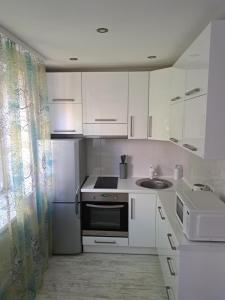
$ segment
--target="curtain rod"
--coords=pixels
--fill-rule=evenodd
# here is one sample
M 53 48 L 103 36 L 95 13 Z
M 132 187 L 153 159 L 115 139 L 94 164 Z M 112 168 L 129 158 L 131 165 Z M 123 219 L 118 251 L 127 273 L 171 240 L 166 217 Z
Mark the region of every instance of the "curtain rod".
M 1 33 L 8 37 L 9 39 L 18 44 L 26 50 L 30 52 L 32 54 L 36 56 L 41 60 L 44 61 L 45 59 L 45 57 L 26 43 L 20 39 L 18 38 L 13 34 L 6 29 L 2 26 L 0 24 L 0 33 Z

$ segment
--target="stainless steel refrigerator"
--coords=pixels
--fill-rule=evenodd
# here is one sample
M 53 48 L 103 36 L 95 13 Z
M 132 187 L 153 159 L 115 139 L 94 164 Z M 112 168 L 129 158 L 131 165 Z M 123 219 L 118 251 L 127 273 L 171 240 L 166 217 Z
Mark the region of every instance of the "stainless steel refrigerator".
M 86 158 L 85 151 L 85 141 L 82 139 L 59 139 L 55 140 L 52 140 L 53 166 L 53 173 L 54 193 L 52 207 L 52 250 L 53 254 L 77 254 L 82 251 L 81 240 L 80 208 L 80 188 L 86 177 L 86 166 L 85 162 Z

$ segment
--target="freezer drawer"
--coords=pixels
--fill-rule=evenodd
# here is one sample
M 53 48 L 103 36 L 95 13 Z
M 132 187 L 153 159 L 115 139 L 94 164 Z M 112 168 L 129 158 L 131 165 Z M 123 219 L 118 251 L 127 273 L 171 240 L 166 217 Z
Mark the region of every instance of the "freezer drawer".
M 79 214 L 80 216 L 80 209 L 79 204 L 71 203 L 53 203 L 53 211 L 52 228 L 53 254 L 77 254 L 81 252 L 81 236 L 80 219 Z

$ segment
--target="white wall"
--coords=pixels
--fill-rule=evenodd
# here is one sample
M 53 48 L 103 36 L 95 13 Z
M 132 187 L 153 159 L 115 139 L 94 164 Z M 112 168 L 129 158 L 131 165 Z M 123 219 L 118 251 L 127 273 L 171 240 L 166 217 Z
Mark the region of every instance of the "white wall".
M 114 139 L 87 139 L 87 165 L 88 175 L 119 175 L 119 170 L 120 156 L 124 154 L 128 155 L 128 177 L 144 177 L 149 175 L 149 166 L 158 167 L 160 174 L 158 175 L 172 175 L 174 166 L 178 163 L 184 165 L 186 162 L 186 157 L 178 148 L 171 143 L 166 142 L 138 140 Z
M 210 185 L 221 198 L 225 200 L 225 160 L 213 160 L 209 161 L 201 159 L 194 155 L 169 142 L 150 141 L 138 140 L 114 139 L 87 139 L 87 163 L 88 175 L 119 175 L 119 169 L 120 155 L 124 154 L 128 155 L 128 177 L 144 177 L 149 175 L 148 171 L 151 164 L 155 167 L 159 166 L 161 171 L 159 175 L 172 175 L 175 164 L 182 164 L 184 168 L 184 176 L 190 184 L 197 183 L 202 183 Z

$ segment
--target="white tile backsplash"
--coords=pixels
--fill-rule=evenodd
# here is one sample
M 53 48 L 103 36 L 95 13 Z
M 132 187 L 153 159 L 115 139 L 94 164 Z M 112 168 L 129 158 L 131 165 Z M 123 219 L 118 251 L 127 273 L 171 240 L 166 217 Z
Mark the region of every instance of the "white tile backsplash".
M 119 170 L 120 156 L 124 154 L 128 155 L 128 177 L 144 177 L 149 175 L 149 168 L 151 165 L 159 171 L 160 175 L 172 175 L 174 167 L 177 164 L 186 165 L 187 156 L 171 143 L 167 142 L 138 140 L 114 139 L 87 139 L 87 157 L 88 175 L 119 175 Z

